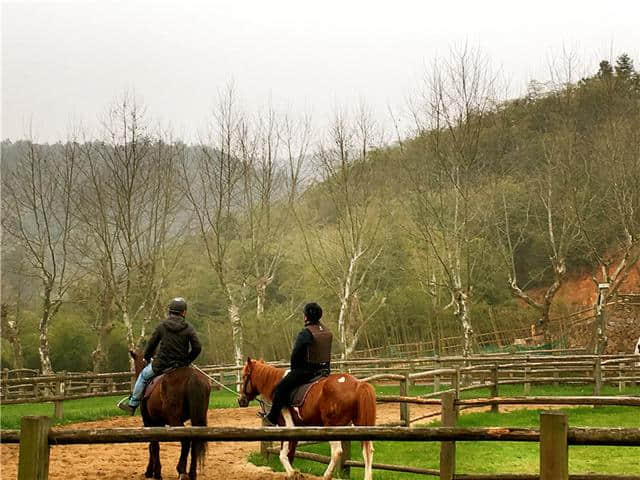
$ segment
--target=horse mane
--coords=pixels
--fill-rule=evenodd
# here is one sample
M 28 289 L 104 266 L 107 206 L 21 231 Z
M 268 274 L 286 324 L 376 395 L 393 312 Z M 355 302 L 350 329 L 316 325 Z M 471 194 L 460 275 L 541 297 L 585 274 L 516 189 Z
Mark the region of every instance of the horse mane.
M 283 376 L 284 376 L 285 370 L 268 364 L 261 360 L 252 360 L 252 376 L 255 386 L 259 388 L 262 395 L 268 398 L 273 398 L 273 392 L 276 386 Z

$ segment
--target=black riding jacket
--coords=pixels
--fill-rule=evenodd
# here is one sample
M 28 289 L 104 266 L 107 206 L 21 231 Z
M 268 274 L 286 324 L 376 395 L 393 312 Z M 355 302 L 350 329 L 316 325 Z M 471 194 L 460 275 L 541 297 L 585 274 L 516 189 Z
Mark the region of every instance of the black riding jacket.
M 152 366 L 153 370 L 156 375 L 160 374 L 170 368 L 187 366 L 196 359 L 201 351 L 201 344 L 193 327 L 180 315 L 169 314 L 168 318 L 158 325 L 153 333 L 145 350 L 144 357 L 148 363 L 153 356 L 153 362 Z

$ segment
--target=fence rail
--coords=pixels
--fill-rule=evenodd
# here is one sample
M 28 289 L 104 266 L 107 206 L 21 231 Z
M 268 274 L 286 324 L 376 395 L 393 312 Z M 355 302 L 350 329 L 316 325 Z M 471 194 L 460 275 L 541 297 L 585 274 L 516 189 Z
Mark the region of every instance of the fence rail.
M 568 428 L 567 414 L 555 412 L 543 412 L 540 416 L 540 428 L 462 428 L 452 425 L 431 428 L 377 427 L 306 427 L 282 428 L 170 427 L 64 430 L 49 429 L 50 421 L 48 417 L 23 417 L 20 431 L 10 430 L 0 432 L 0 443 L 20 443 L 18 480 L 43 480 L 47 478 L 49 465 L 49 446 L 55 445 L 130 443 L 157 441 L 201 440 L 206 441 L 275 441 L 294 440 L 347 442 L 361 440 L 426 442 L 441 441 L 440 469 L 433 470 L 397 465 L 375 464 L 376 468 L 433 475 L 445 480 L 477 478 L 515 479 L 528 478 L 539 478 L 543 480 L 561 480 L 570 478 L 568 473 L 568 445 L 640 446 L 640 428 Z M 493 475 L 459 474 L 455 472 L 455 441 L 511 441 L 540 443 L 540 475 L 502 474 Z M 455 423 L 457 415 L 453 394 L 445 394 L 442 399 L 444 423 Z M 623 480 L 639 479 L 639 476 L 592 475 L 579 475 L 572 478 Z M 353 467 L 362 467 L 362 463 L 346 458 L 341 463 L 343 473 Z M 302 452 L 296 456 L 324 462 L 329 460 L 319 455 Z M 264 451 L 268 453 L 274 448 L 268 447 Z
M 411 386 L 417 384 L 433 387 L 433 393 L 423 395 L 424 398 L 437 397 L 444 391 L 454 391 L 459 396 L 460 392 L 488 388 L 492 397 L 499 397 L 499 387 L 507 385 L 523 385 L 523 394 L 528 395 L 535 384 L 593 384 L 593 395 L 600 396 L 604 385 L 617 385 L 621 394 L 631 382 L 640 384 L 640 361 L 636 355 L 544 355 L 531 355 L 493 354 L 478 356 L 427 357 L 412 359 L 377 359 L 341 361 L 335 363 L 336 369 L 349 372 L 361 379 L 373 383 L 399 383 L 401 396 L 408 396 Z M 54 415 L 58 418 L 63 416 L 63 402 L 72 399 L 129 394 L 133 380 L 131 372 L 95 374 L 62 372 L 55 375 L 20 378 L 9 378 L 5 374 L 0 385 L 0 403 L 6 404 L 54 402 Z M 237 374 L 240 367 L 232 366 L 209 366 L 201 368 L 208 374 L 230 387 L 237 386 Z M 416 420 L 408 420 L 408 401 L 400 404 L 402 424 L 407 425 Z M 380 396 L 378 401 L 389 402 L 391 397 Z M 496 412 L 500 403 L 492 403 Z

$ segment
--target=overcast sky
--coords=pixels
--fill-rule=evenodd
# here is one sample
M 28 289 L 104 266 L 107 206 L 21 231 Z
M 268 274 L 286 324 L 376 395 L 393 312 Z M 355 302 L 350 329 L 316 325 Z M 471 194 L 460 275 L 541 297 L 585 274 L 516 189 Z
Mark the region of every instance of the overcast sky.
M 184 138 L 193 139 L 205 123 L 219 90 L 232 80 L 248 108 L 260 108 L 271 98 L 274 105 L 299 113 L 309 113 L 320 126 L 336 105 L 354 104 L 363 98 L 382 119 L 389 104 L 398 109 L 435 56 L 447 53 L 451 47 L 466 43 L 481 48 L 510 81 L 513 92 L 523 91 L 529 79 L 547 79 L 547 62 L 565 50 L 575 51 L 592 72 L 599 61 L 627 51 L 638 65 L 640 61 L 640 2 L 611 0 L 594 2 L 557 0 L 503 1 L 418 0 L 356 1 L 352 0 L 292 1 L 264 0 L 202 1 L 6 1 L 2 1 L 2 138 L 23 138 L 31 123 L 35 137 L 44 142 L 63 138 L 69 125 L 80 122 L 93 132 L 108 105 L 125 90 L 134 91 L 153 117 L 172 126 Z

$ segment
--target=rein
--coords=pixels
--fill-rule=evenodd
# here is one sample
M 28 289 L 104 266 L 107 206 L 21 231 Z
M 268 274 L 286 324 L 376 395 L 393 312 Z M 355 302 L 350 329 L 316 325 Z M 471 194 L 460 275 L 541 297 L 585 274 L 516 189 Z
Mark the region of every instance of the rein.
M 196 365 L 192 364 L 192 367 L 196 369 L 210 380 L 224 389 L 232 393 L 238 397 L 240 397 L 239 393 L 231 389 L 211 376 L 206 373 Z M 256 397 L 255 400 L 260 404 L 262 412 L 266 413 L 266 402 L 260 398 Z M 247 376 L 247 384 L 249 379 Z
M 225 385 L 214 378 L 207 374 L 201 369 L 197 366 L 193 364 L 192 363 L 192 367 L 196 369 L 210 380 L 224 389 L 230 392 L 239 397 L 239 393 L 231 389 Z

